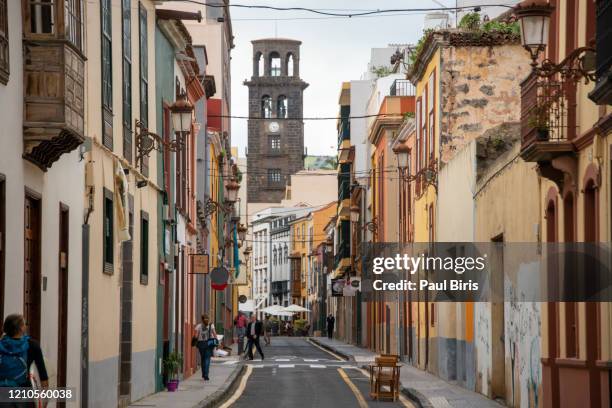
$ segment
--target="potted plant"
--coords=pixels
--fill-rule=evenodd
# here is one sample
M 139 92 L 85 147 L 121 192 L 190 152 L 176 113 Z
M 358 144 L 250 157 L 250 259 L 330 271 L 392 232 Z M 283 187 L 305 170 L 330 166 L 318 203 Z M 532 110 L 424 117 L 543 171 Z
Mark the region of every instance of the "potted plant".
M 536 106 L 529 120 L 529 126 L 536 130 L 536 139 L 539 141 L 545 141 L 549 140 L 550 127 L 549 126 L 549 111 L 547 106 Z
M 177 352 L 171 352 L 168 356 L 163 363 L 166 374 L 168 376 L 167 387 L 168 392 L 173 392 L 177 391 L 179 382 L 179 372 L 182 366 L 183 362 L 183 355 Z

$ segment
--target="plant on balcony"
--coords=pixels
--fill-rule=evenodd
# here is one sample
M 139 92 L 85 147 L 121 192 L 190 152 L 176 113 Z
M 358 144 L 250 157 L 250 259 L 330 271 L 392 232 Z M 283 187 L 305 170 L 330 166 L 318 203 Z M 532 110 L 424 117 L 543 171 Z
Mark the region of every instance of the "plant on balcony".
M 168 379 L 167 384 L 167 388 L 169 392 L 174 392 L 178 389 L 179 379 L 179 372 L 183 364 L 183 355 L 177 352 L 171 352 L 168 356 L 163 362 L 164 369 Z
M 549 123 L 550 115 L 549 105 L 538 105 L 533 108 L 530 117 L 529 115 L 528 126 L 536 130 L 536 136 L 538 140 L 542 140 L 544 141 L 549 140 L 549 135 L 550 127 Z

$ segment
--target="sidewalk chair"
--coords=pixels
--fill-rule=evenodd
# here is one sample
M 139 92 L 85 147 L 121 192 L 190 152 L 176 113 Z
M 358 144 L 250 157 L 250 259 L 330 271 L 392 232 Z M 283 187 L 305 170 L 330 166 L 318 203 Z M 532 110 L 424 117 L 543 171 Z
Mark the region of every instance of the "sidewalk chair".
M 400 388 L 400 370 L 399 357 L 396 355 L 383 354 L 375 359 L 375 364 L 370 365 L 370 394 L 371 398 L 378 400 L 382 398 L 390 398 L 394 401 L 398 400 Z

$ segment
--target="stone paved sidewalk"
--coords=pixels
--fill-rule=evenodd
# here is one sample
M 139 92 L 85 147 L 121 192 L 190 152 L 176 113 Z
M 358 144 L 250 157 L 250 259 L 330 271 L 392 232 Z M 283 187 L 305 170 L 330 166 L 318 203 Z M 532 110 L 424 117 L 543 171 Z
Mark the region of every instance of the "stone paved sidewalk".
M 245 366 L 235 357 L 228 358 L 214 358 L 210 370 L 210 381 L 204 382 L 201 377 L 200 369 L 189 378 L 179 383 L 179 388 L 177 392 L 170 392 L 164 391 L 153 394 L 129 405 L 130 408 L 144 407 L 185 408 L 202 408 L 215 407 L 219 406 L 222 401 L 227 398 L 239 380 Z
M 400 380 L 405 393 L 424 408 L 502 408 L 502 405 L 479 394 L 443 380 L 431 374 L 417 368 L 404 364 L 401 369 Z M 347 344 L 337 340 L 331 340 L 326 337 L 311 338 L 314 342 L 348 360 L 366 364 L 374 361 L 376 354 L 366 349 Z

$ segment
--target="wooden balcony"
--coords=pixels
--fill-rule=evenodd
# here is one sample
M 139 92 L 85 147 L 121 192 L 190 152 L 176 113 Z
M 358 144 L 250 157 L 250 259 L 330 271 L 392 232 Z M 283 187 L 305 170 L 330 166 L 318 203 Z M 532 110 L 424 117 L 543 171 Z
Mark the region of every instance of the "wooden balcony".
M 84 140 L 84 57 L 64 40 L 36 42 L 24 40 L 24 150 L 23 157 L 36 165 L 45 171 L 64 154 L 76 149 Z
M 568 102 L 564 92 L 565 84 L 549 78 L 540 78 L 532 73 L 521 85 L 521 157 L 527 162 L 549 162 L 559 156 L 570 154 L 574 152 L 574 145 L 568 138 L 567 110 Z

